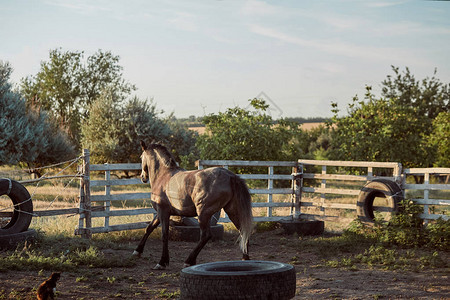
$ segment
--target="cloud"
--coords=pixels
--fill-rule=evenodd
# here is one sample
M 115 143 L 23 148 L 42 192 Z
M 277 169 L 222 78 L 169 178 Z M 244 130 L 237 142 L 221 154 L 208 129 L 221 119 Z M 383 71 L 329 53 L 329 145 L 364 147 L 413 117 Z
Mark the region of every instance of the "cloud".
M 280 8 L 273 5 L 268 4 L 262 1 L 252 0 L 248 0 L 250 1 L 246 1 L 241 10 L 241 14 L 249 16 L 251 15 L 256 16 L 267 16 L 277 14 L 280 12 Z
M 78 13 L 87 15 L 99 12 L 102 13 L 111 11 L 110 7 L 109 2 L 105 2 L 101 1 L 100 2 L 84 1 L 74 1 L 54 0 L 48 0 L 44 3 L 51 5 L 77 11 Z
M 411 1 L 376 1 L 374 2 L 369 2 L 366 4 L 368 7 L 381 8 L 395 6 L 400 5 Z
M 176 29 L 185 31 L 189 31 L 193 32 L 198 30 L 198 27 L 196 23 L 196 18 L 193 14 L 182 12 L 174 12 L 175 16 L 168 19 L 168 22 L 176 28 Z
M 316 50 L 325 52 L 330 54 L 344 56 L 354 58 L 359 58 L 382 61 L 388 60 L 391 61 L 403 61 L 407 62 L 414 58 L 406 49 L 387 47 L 360 46 L 336 40 L 320 40 L 306 39 L 293 35 L 284 32 L 276 29 L 255 24 L 250 24 L 250 31 L 256 34 L 277 40 L 283 42 L 309 48 Z

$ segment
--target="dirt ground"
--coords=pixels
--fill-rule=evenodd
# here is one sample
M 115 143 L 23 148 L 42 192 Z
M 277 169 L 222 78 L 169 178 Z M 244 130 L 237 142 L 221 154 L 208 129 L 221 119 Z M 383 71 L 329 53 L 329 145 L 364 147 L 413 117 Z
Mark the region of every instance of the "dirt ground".
M 348 270 L 340 268 L 324 267 L 323 261 L 314 250 L 304 251 L 297 249 L 298 237 L 285 235 L 278 231 L 253 234 L 251 242 L 251 259 L 276 261 L 293 264 L 296 269 L 297 287 L 295 299 L 396 299 L 403 298 L 426 299 L 450 299 L 450 285 L 448 268 L 435 269 L 417 272 L 401 271 L 388 271 L 377 269 L 371 269 L 367 266 L 360 266 L 355 270 Z M 179 299 L 179 273 L 190 250 L 194 247 L 194 243 L 174 241 L 169 242 L 171 261 L 169 268 L 163 271 L 155 271 L 151 269 L 159 259 L 161 244 L 159 240 L 149 239 L 143 257 L 139 259 L 135 267 L 129 268 L 113 268 L 103 269 L 83 267 L 74 272 L 63 272 L 57 286 L 57 299 L 108 299 L 113 298 L 136 299 Z M 0 299 L 35 299 L 35 292 L 39 284 L 50 275 L 50 271 L 37 271 L 23 272 L 9 271 L 0 274 Z M 238 260 L 242 256 L 235 241 L 236 235 L 226 234 L 223 240 L 208 243 L 199 256 L 197 263 L 232 260 Z M 130 250 L 104 250 L 105 255 L 123 258 L 130 256 L 134 245 L 129 244 Z

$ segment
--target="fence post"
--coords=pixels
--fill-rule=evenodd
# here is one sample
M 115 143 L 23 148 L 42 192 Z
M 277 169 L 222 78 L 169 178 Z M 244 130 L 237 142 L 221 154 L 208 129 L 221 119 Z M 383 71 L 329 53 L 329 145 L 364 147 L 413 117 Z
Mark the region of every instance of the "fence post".
M 274 173 L 274 168 L 273 166 L 269 166 L 268 171 L 269 178 L 268 181 L 268 187 L 269 193 L 267 197 L 267 203 L 269 203 L 269 207 L 267 209 L 267 215 L 268 217 L 272 217 L 272 208 L 270 205 L 273 201 L 273 194 L 271 194 L 271 192 L 273 189 L 273 180 L 274 179 L 270 178 Z
M 302 187 L 303 185 L 303 165 L 300 165 L 297 161 L 297 165 L 298 166 L 294 167 L 293 183 L 294 195 L 295 204 L 294 202 L 294 220 L 300 219 L 301 211 Z
M 90 154 L 88 149 L 83 149 L 83 158 L 84 162 L 83 167 L 83 175 L 82 179 L 83 183 L 84 191 L 83 212 L 85 217 L 85 227 L 82 233 L 82 237 L 85 238 L 90 239 L 92 235 L 91 232 L 92 223 L 91 214 L 90 188 Z

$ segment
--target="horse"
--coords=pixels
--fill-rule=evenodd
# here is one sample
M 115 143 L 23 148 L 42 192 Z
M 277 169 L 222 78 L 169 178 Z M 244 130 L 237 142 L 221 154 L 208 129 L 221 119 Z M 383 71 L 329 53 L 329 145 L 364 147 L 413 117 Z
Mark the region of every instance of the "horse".
M 184 262 L 184 267 L 195 265 L 198 254 L 212 236 L 210 225 L 211 217 L 223 208 L 232 222 L 239 231 L 240 246 L 243 260 L 249 260 L 248 247 L 248 241 L 253 229 L 253 219 L 250 193 L 244 180 L 229 170 L 219 167 L 187 171 L 180 167 L 168 149 L 160 144 L 151 144 L 147 146 L 144 141 L 141 141 L 142 153 L 141 157 L 142 163 L 141 181 L 145 183 L 150 182 L 151 190 L 151 202 L 157 213 L 147 227 L 145 233 L 132 255 L 140 256 L 143 252 L 147 238 L 155 228 L 161 223 L 163 248 L 160 260 L 153 270 L 164 270 L 169 264 L 168 240 L 169 236 L 169 222 L 170 216 L 198 217 L 198 221 L 200 228 L 200 240 Z

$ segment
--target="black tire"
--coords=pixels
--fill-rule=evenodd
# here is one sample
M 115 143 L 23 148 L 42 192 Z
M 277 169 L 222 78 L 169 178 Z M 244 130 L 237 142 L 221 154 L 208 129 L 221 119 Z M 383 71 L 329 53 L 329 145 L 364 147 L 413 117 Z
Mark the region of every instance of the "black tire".
M 0 249 L 15 249 L 18 243 L 25 242 L 25 241 L 30 242 L 34 241 L 36 239 L 37 233 L 35 230 L 28 230 L 23 232 L 5 235 L 0 235 Z
M 385 220 L 388 221 L 390 217 L 399 211 L 399 204 L 403 199 L 403 193 L 401 188 L 395 182 L 384 179 L 375 179 L 364 185 L 359 194 L 357 204 L 357 214 L 359 219 L 364 223 L 368 225 L 373 225 L 375 216 L 373 211 L 379 211 L 385 213 Z M 378 208 L 374 206 L 374 201 L 376 197 L 381 198 L 386 198 L 386 205 Z
M 318 220 L 281 220 L 279 222 L 285 233 L 290 235 L 296 233 L 301 236 L 308 236 L 319 235 L 323 234 L 324 230 L 324 221 Z
M 5 179 L 0 179 L 0 196 L 4 195 L 8 195 L 12 202 L 14 206 L 13 214 L 11 218 L 7 224 L 0 229 L 0 236 L 13 234 L 23 232 L 27 230 L 31 222 L 32 218 L 33 210 L 33 206 L 30 194 L 24 186 L 18 182 L 13 180 Z
M 169 226 L 169 239 L 175 241 L 198 242 L 200 239 L 200 226 Z M 223 239 L 224 232 L 224 228 L 222 224 L 218 224 L 211 227 L 212 239 L 214 241 Z
M 180 292 L 181 299 L 234 299 L 290 299 L 295 296 L 296 284 L 296 275 L 294 267 L 291 265 L 277 262 L 267 261 L 221 261 L 197 265 L 182 269 L 180 277 Z

